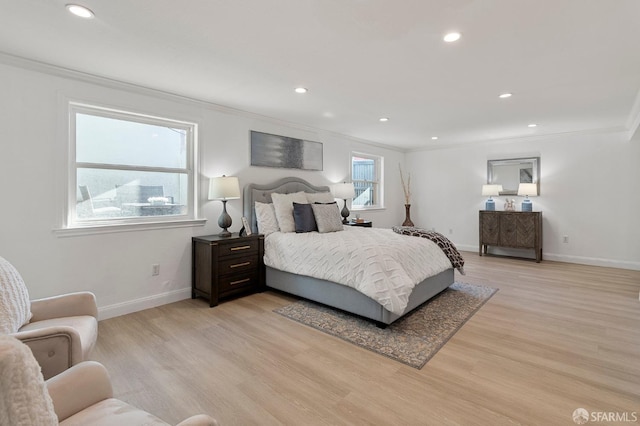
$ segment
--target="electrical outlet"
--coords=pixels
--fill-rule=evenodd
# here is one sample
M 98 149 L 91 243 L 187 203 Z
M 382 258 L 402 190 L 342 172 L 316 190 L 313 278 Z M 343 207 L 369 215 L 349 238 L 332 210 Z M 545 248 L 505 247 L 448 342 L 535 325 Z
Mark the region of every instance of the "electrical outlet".
M 152 267 L 152 275 L 154 276 L 158 276 L 160 272 L 160 265 L 158 264 L 153 264 Z
M 564 235 L 563 238 L 563 243 L 569 243 L 569 237 L 566 235 Z
M 451 227 L 449 230 L 449 234 L 453 234 L 453 230 Z

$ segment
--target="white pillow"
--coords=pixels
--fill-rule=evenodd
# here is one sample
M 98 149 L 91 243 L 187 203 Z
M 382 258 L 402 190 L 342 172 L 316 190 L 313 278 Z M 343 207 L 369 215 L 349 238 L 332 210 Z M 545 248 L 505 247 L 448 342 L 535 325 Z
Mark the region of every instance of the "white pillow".
M 9 334 L 16 333 L 21 327 L 29 322 L 32 315 L 30 309 L 30 301 L 28 291 L 22 278 L 13 265 L 0 256 L 0 334 Z
M 270 203 L 262 203 L 255 201 L 255 209 L 258 232 L 261 234 L 268 235 L 274 232 L 278 232 L 279 228 L 275 213 L 274 205 Z
M 328 204 L 311 204 L 312 207 L 319 233 L 324 233 L 340 231 L 344 230 L 340 213 L 338 209 L 337 204 L 335 202 Z
M 308 203 L 311 204 L 318 202 L 319 203 L 331 203 L 335 201 L 335 199 L 331 193 L 329 192 L 318 192 L 316 193 L 305 193 Z
M 295 225 L 293 213 L 293 202 L 304 204 L 308 204 L 306 196 L 304 192 L 300 191 L 301 192 L 286 194 L 272 193 L 271 195 L 278 224 L 281 232 L 295 232 Z

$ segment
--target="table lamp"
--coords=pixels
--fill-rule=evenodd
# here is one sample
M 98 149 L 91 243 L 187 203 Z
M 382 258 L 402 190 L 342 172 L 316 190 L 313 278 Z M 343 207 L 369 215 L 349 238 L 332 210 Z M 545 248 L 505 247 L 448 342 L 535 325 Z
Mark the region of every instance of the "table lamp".
M 490 197 L 499 195 L 503 189 L 502 185 L 490 184 L 484 184 L 482 187 L 482 196 L 490 196 L 485 203 L 485 210 L 491 211 L 495 211 L 495 201 Z
M 339 183 L 333 185 L 331 189 L 333 194 L 335 198 L 342 199 L 344 200 L 344 206 L 341 211 L 341 215 L 343 219 L 342 223 L 344 224 L 348 223 L 347 217 L 349 216 L 350 212 L 347 206 L 347 199 L 352 199 L 355 195 L 355 189 L 353 183 Z
M 226 209 L 226 201 L 233 199 L 239 199 L 240 195 L 239 182 L 237 177 L 227 177 L 224 175 L 221 177 L 216 177 L 210 178 L 208 198 L 210 200 L 220 200 L 223 204 L 223 211 L 218 220 L 218 224 L 222 231 L 218 235 L 222 237 L 230 237 L 232 233 L 227 230 L 232 224 L 232 219 Z
M 537 196 L 538 194 L 537 188 L 537 184 L 533 183 L 520 183 L 519 186 L 517 196 L 525 196 L 525 198 L 521 204 L 521 210 L 531 212 L 532 210 L 532 201 L 527 197 L 532 196 Z

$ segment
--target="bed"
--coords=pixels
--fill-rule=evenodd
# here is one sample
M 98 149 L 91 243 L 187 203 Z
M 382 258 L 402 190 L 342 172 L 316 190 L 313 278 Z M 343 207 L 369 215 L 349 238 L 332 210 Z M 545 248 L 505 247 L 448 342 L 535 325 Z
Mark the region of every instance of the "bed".
M 453 284 L 454 280 L 454 271 L 453 266 L 427 278 L 416 284 L 410 294 L 404 311 L 394 313 L 372 298 L 351 287 L 331 281 L 288 272 L 268 266 L 266 266 L 266 287 L 278 290 L 367 318 L 374 321 L 380 326 L 386 326 L 397 320 Z M 245 186 L 243 196 L 243 209 L 244 215 L 248 220 L 253 232 L 258 232 L 257 221 L 255 211 L 255 202 L 266 203 L 272 203 L 271 193 L 290 194 L 302 191 L 307 193 L 326 192 L 330 190 L 328 186 L 315 186 L 300 178 L 291 177 L 281 179 L 270 184 L 249 184 Z M 359 228 L 360 231 L 368 232 L 368 228 Z

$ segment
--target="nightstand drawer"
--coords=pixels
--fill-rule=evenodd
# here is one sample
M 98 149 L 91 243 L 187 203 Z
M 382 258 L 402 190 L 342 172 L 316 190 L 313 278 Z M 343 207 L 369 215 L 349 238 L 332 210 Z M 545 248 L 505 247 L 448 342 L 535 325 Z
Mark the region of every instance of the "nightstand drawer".
M 222 260 L 219 262 L 218 271 L 220 275 L 224 275 L 229 274 L 255 270 L 258 266 L 259 262 L 259 256 L 257 254 L 240 257 L 235 257 L 231 259 L 226 260 Z
M 222 295 L 237 290 L 244 290 L 248 288 L 255 287 L 258 285 L 258 274 L 255 270 L 242 274 L 238 274 L 225 276 L 220 278 L 219 285 L 219 293 Z
M 257 253 L 259 249 L 259 241 L 255 239 L 250 240 L 246 239 L 241 239 L 236 242 L 225 244 L 221 244 L 219 247 L 219 257 L 221 257 L 251 253 Z

